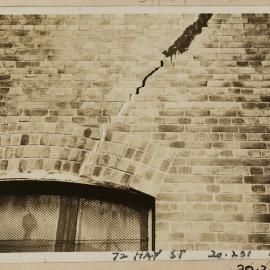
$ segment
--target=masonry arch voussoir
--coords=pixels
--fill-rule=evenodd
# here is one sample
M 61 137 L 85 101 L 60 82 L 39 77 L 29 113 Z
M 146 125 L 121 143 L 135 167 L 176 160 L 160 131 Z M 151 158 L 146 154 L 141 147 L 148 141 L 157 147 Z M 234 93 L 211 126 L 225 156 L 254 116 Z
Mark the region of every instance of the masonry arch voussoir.
M 137 137 L 132 135 L 109 131 L 107 131 L 106 136 L 102 138 L 101 129 L 93 127 L 70 124 L 71 123 L 50 123 L 46 124 L 37 122 L 33 123 L 25 122 L 11 125 L 12 129 L 8 128 L 0 135 L 1 141 L 0 179 L 27 179 L 46 180 L 55 179 L 58 181 L 67 181 L 85 183 L 106 186 L 115 186 L 120 188 L 137 190 L 150 195 L 155 196 L 164 177 L 168 171 L 175 152 L 172 148 L 164 147 L 154 143 Z

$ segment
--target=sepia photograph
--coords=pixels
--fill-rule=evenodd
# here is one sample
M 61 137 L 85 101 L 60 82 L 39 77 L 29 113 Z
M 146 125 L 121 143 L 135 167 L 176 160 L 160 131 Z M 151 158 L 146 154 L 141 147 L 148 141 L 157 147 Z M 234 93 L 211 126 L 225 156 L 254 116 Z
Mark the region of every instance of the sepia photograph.
M 249 250 L 270 250 L 270 13 L 178 12 L 103 12 L 91 13 L 83 12 L 6 14 L 0 10 L 0 253 L 81 252 L 177 251 L 236 250 L 237 257 L 249 257 Z

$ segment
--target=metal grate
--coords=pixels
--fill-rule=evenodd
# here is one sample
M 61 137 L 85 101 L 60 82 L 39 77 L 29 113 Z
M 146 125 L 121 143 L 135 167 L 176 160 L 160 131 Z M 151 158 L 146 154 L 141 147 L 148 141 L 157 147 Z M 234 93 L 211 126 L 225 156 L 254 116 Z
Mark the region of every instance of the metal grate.
M 37 195 L 9 195 L 5 196 L 1 195 L 0 198 L 0 252 L 16 252 L 23 251 L 27 252 L 40 251 L 54 251 L 55 242 L 51 240 L 56 238 L 57 223 L 59 212 L 59 196 Z
M 110 201 L 102 199 L 75 196 L 59 195 L 26 194 L 4 195 L 0 194 L 0 252 L 26 252 L 79 251 L 117 251 L 148 250 L 148 216 L 149 208 L 140 206 L 128 205 L 127 203 L 116 201 Z
M 75 251 L 92 251 L 135 250 L 143 250 L 147 249 L 148 240 L 147 219 L 147 211 L 142 209 L 136 209 L 120 204 L 98 201 L 100 200 L 90 200 L 82 199 L 80 202 L 79 212 L 77 226 L 76 242 Z

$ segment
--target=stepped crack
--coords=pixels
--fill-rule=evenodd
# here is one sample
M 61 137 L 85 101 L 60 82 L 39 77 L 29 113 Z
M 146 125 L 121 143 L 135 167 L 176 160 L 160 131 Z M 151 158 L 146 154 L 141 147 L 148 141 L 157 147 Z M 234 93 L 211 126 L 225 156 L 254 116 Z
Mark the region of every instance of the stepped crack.
M 181 53 L 179 54 L 186 52 L 192 42 L 196 36 L 202 32 L 202 28 L 208 26 L 208 22 L 212 16 L 214 14 L 199 14 L 197 21 L 196 21 L 191 25 L 186 28 L 181 36 L 166 50 L 162 52 L 165 56 L 166 57 L 170 57 L 172 61 L 172 56 L 177 54 L 175 53 Z M 160 61 L 160 66 L 157 67 L 145 76 L 142 82 L 141 86 L 136 89 L 136 95 L 140 94 L 140 89 L 144 87 L 145 87 L 147 79 L 150 77 L 161 68 L 165 65 L 164 64 L 163 60 Z
M 139 94 L 139 92 L 141 88 L 145 87 L 146 82 L 149 77 L 150 77 L 157 71 L 162 67 L 163 67 L 163 60 L 160 61 L 160 66 L 159 66 L 153 70 L 148 74 L 147 75 L 143 80 L 142 83 L 142 85 L 136 89 L 136 94 Z

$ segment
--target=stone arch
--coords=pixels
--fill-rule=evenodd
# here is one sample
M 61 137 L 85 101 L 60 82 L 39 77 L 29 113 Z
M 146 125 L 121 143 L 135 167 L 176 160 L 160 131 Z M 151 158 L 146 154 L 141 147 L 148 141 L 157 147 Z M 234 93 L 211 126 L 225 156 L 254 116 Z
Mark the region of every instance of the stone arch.
M 173 149 L 167 147 L 163 147 L 132 135 L 108 131 L 104 130 L 105 136 L 101 136 L 101 129 L 66 123 L 19 123 L 11 127 L 7 126 L 6 131 L 1 133 L 2 155 L 0 162 L 0 179 L 32 179 L 43 180 L 54 179 L 58 181 L 67 181 L 85 183 L 96 185 L 113 186 L 128 189 L 134 189 L 153 196 L 155 195 L 162 181 L 168 170 L 175 153 Z

